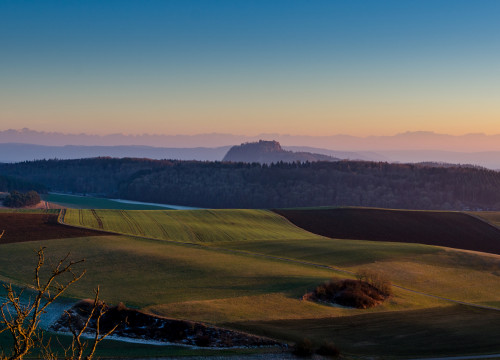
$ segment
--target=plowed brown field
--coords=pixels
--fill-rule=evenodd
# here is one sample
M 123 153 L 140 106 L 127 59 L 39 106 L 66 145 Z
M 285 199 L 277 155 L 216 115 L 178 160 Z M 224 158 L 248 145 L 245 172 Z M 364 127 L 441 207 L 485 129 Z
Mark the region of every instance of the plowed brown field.
M 0 213 L 0 234 L 5 231 L 3 235 L 0 239 L 0 244 L 9 243 L 30 241 L 69 238 L 110 235 L 107 233 L 91 230 L 75 228 L 57 223 L 57 214 L 36 214 L 14 213 Z
M 279 209 L 274 211 L 283 216 L 296 225 L 313 233 L 333 238 L 413 243 L 442 246 L 461 249 L 500 254 L 500 230 L 478 219 L 466 214 L 457 212 L 423 211 L 391 210 L 363 208 L 337 208 L 319 209 Z

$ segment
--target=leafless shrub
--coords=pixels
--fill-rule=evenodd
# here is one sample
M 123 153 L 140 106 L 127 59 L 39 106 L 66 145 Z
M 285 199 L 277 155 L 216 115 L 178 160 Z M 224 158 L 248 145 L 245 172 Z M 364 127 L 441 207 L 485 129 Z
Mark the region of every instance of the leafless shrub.
M 381 273 L 373 270 L 364 269 L 359 271 L 356 275 L 357 279 L 361 281 L 365 281 L 388 296 L 392 295 L 392 284 L 388 277 Z
M 74 268 L 85 260 L 71 261 L 68 254 L 52 267 L 47 279 L 43 280 L 40 274 L 45 263 L 44 247 L 37 251 L 37 263 L 35 267 L 32 290 L 34 294 L 34 300 L 22 301 L 22 296 L 25 290 L 16 291 L 11 284 L 3 285 L 8 299 L 0 307 L 0 334 L 4 332 L 10 333 L 13 343 L 12 347 L 8 353 L 0 351 L 0 360 L 21 360 L 35 349 L 39 351 L 44 360 L 54 360 L 59 358 L 51 348 L 51 339 L 45 340 L 43 331 L 39 328 L 41 317 L 49 306 L 58 298 L 73 284 L 81 279 L 86 271 L 75 271 Z M 92 311 L 83 328 L 77 331 L 72 329 L 73 339 L 69 348 L 63 348 L 65 360 L 91 360 L 98 344 L 116 329 L 116 326 L 103 335 L 99 333 L 99 321 L 106 311 L 107 307 L 100 305 L 99 298 L 99 288 L 96 288 Z M 97 329 L 93 341 L 89 344 L 81 339 L 82 335 L 89 323 L 92 316 L 97 316 Z M 67 279 L 60 282 L 61 279 Z

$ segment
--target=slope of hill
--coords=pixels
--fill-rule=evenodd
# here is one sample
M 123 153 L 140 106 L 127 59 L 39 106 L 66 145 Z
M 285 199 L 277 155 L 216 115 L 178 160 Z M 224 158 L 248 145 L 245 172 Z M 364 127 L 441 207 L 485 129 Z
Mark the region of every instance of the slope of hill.
M 313 233 L 334 238 L 362 240 L 417 243 L 500 254 L 500 230 L 476 218 L 466 214 L 457 212 L 411 211 L 359 208 L 320 208 L 316 209 L 278 209 L 273 211 L 283 216 L 296 225 Z
M 111 304 L 120 302 L 162 316 L 203 322 L 259 334 L 263 333 L 284 341 L 296 341 L 308 336 L 316 346 L 333 339 L 347 357 L 420 358 L 426 355 L 441 356 L 498 353 L 499 311 L 478 308 L 482 303 L 499 307 L 498 256 L 413 244 L 331 239 L 309 234 L 268 211 L 220 211 L 178 212 L 183 219 L 183 227 L 173 221 L 162 223 L 166 232 L 183 232 L 189 237 L 193 235 L 205 237 L 215 234 L 220 238 L 196 245 L 118 235 L 0 244 L 1 280 L 21 285 L 32 282 L 33 262 L 26 256 L 35 248 L 47 246 L 47 259 L 56 260 L 66 256 L 69 251 L 77 258 L 87 259 L 78 269 L 87 269 L 87 275 L 65 294 L 79 299 L 89 296 L 96 284 L 101 284 L 101 297 Z M 306 291 L 327 280 L 352 277 L 331 267 L 339 267 L 356 273 L 357 269 L 380 269 L 390 274 L 393 283 L 426 293 L 422 294 L 396 287 L 390 301 L 370 310 L 332 307 L 300 300 Z M 150 356 L 184 355 L 207 356 L 206 350 L 183 348 L 181 355 L 175 348 L 157 346 L 130 351 L 130 345 L 124 343 L 108 356 L 144 358 Z M 110 222 L 103 221 L 103 227 L 114 226 L 135 235 L 138 226 L 150 229 L 152 222 L 141 212 L 117 211 L 106 214 Z M 425 295 L 430 294 L 470 302 L 468 306 Z M 150 212 L 160 220 L 164 212 Z M 240 349 L 232 349 L 234 356 L 241 356 Z M 242 239 L 252 230 L 251 238 Z M 241 351 L 260 351 L 256 349 L 242 349 Z
M 268 164 L 280 162 L 294 162 L 333 161 L 340 160 L 327 155 L 304 152 L 296 152 L 283 150 L 278 141 L 269 141 L 259 140 L 260 142 L 244 143 L 238 146 L 233 146 L 226 154 L 223 159 L 224 162 L 238 162 L 255 163 Z
M 252 240 L 319 239 L 321 237 L 294 226 L 282 217 L 266 210 L 243 210 L 239 209 L 225 210 L 207 210 L 147 211 L 133 210 L 125 211 L 109 210 L 67 209 L 64 218 L 66 224 L 106 230 L 129 235 L 133 235 L 165 240 L 171 240 L 194 243 L 204 243 Z

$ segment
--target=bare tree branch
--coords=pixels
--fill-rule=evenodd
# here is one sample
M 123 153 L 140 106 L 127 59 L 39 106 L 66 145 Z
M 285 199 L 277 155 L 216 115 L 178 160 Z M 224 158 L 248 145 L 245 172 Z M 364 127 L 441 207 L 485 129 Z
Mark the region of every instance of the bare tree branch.
M 45 360 L 54 360 L 58 358 L 51 348 L 51 340 L 44 341 L 44 334 L 39 328 L 41 317 L 46 311 L 45 310 L 73 284 L 81 279 L 85 275 L 85 270 L 75 272 L 74 268 L 85 260 L 71 261 L 69 253 L 60 260 L 52 267 L 49 277 L 44 281 L 41 276 L 41 271 L 45 263 L 44 246 L 37 251 L 37 262 L 34 271 L 33 285 L 32 289 L 35 293 L 34 299 L 23 303 L 22 298 L 23 290 L 15 291 L 12 285 L 4 285 L 7 295 L 7 301 L 0 306 L 0 333 L 9 332 L 13 340 L 13 344 L 10 354 L 6 355 L 2 348 L 0 355 L 0 360 L 21 360 L 37 347 Z M 91 311 L 82 328 L 77 331 L 71 324 L 71 313 L 65 312 L 70 322 L 70 330 L 73 336 L 72 344 L 67 349 L 59 342 L 64 352 L 64 358 L 68 360 L 81 360 L 88 344 L 80 339 L 82 335 L 97 312 L 96 327 L 96 333 L 88 354 L 84 359 L 89 360 L 94 356 L 97 345 L 115 330 L 118 325 L 103 335 L 100 334 L 99 324 L 102 317 L 107 311 L 106 305 L 99 301 L 99 287 L 95 291 L 94 302 Z M 57 281 L 63 274 L 69 274 L 70 278 L 61 283 Z

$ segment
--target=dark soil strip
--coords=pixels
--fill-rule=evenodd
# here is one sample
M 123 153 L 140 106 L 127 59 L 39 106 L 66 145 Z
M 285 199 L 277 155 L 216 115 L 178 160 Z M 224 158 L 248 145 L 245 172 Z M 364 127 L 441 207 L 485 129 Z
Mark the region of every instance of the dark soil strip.
M 0 213 L 0 233 L 5 230 L 4 234 L 0 239 L 0 244 L 9 243 L 32 241 L 55 239 L 83 237 L 92 236 L 108 236 L 111 234 L 94 230 L 77 228 L 63 225 L 57 222 L 58 214 L 34 214 L 12 213 Z
M 313 233 L 333 238 L 396 242 L 417 243 L 499 254 L 500 256 L 500 230 L 467 214 L 456 212 L 413 211 L 355 208 L 336 208 L 332 209 L 279 209 L 274 211 L 283 216 L 296 225 Z

